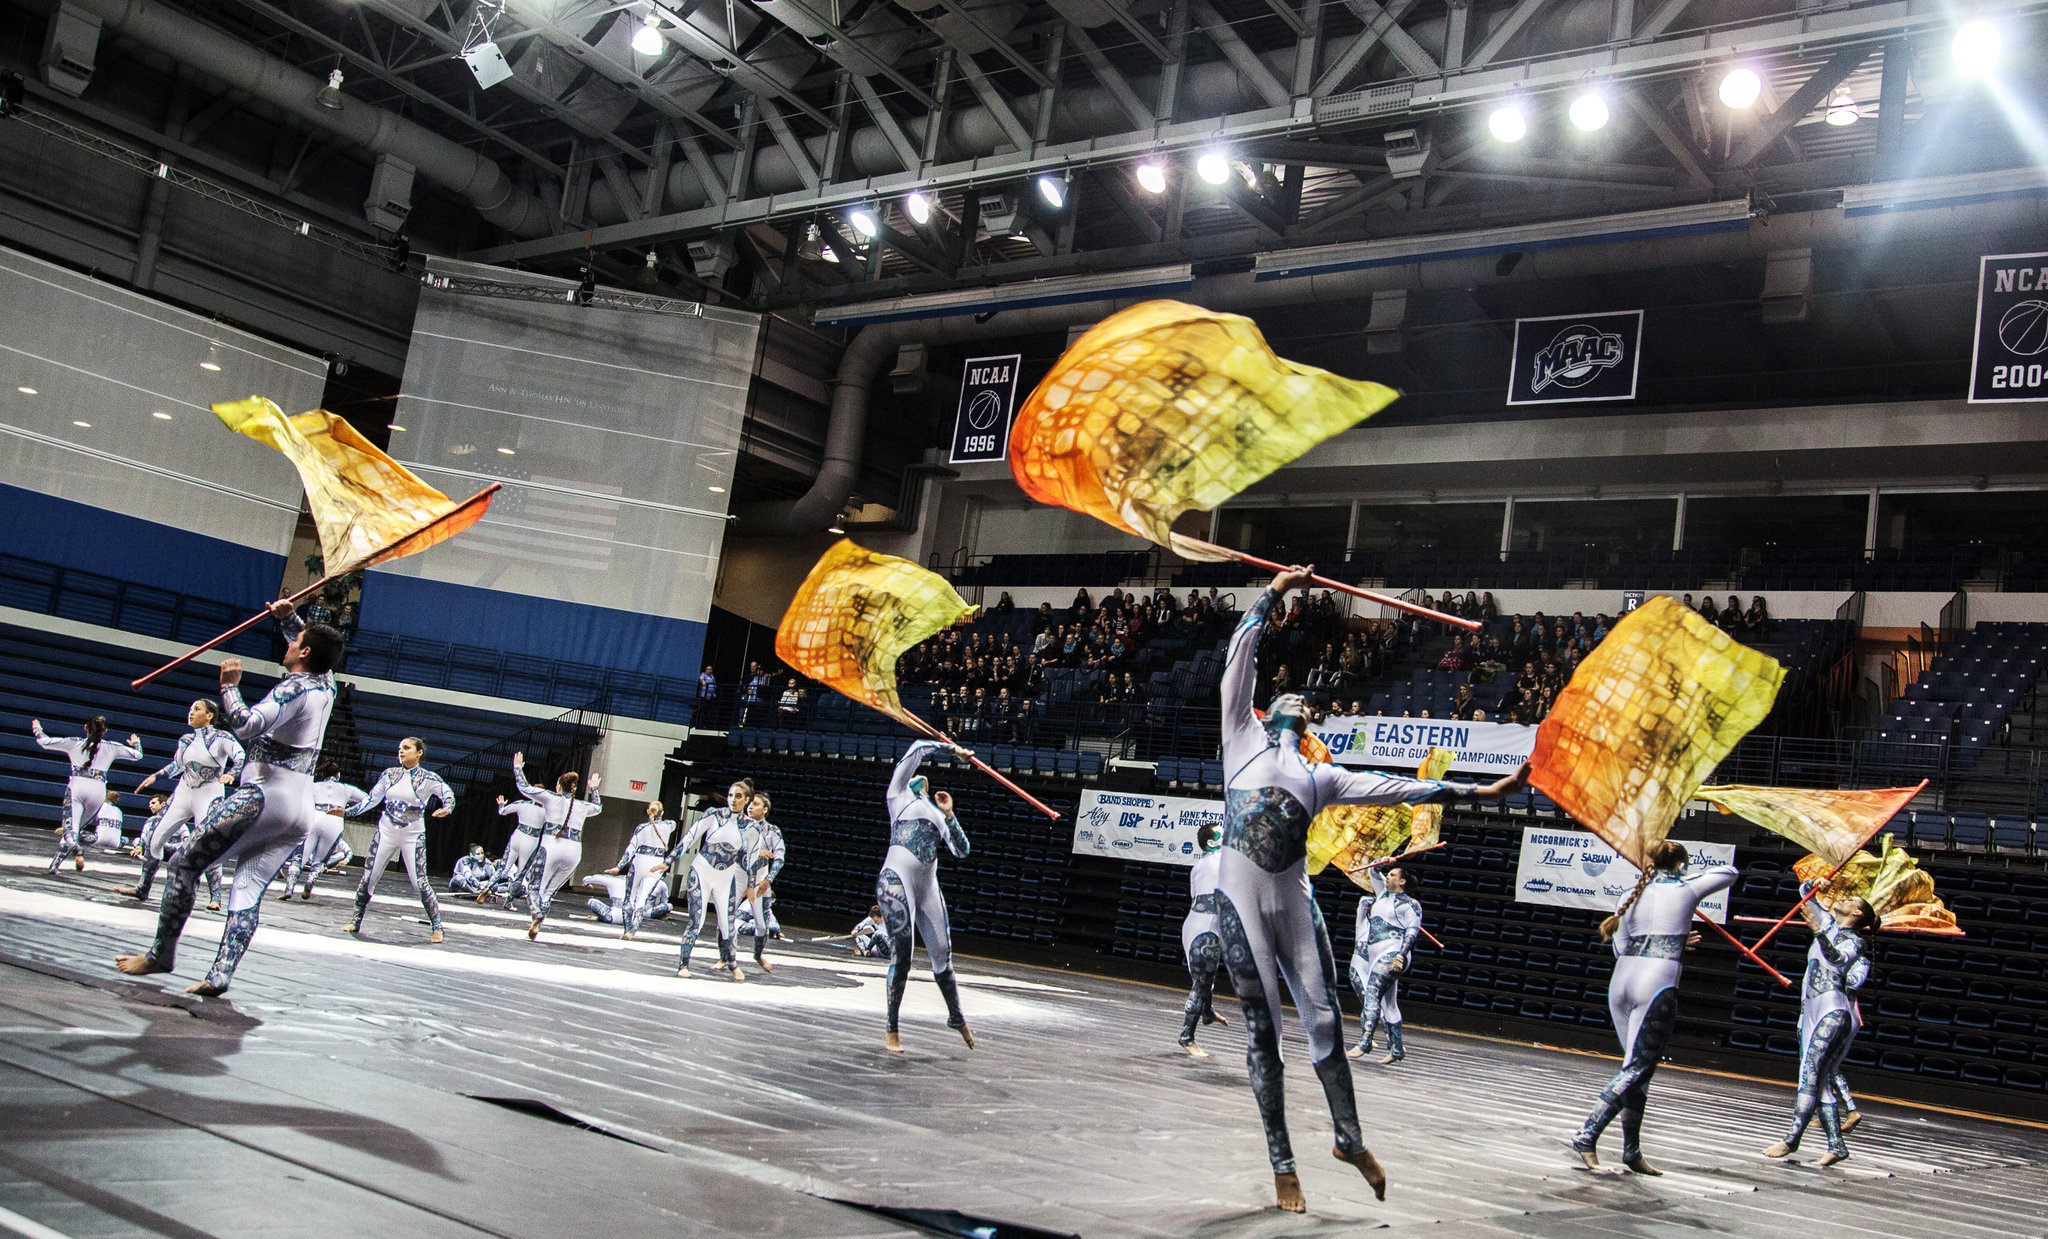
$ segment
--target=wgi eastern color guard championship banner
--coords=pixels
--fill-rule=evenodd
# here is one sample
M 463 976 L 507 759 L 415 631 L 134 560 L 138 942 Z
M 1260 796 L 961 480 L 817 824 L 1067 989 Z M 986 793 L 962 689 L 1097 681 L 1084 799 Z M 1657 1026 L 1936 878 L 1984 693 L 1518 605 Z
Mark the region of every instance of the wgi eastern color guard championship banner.
M 1534 751 L 1536 727 L 1500 723 L 1366 716 L 1331 716 L 1311 729 L 1340 764 L 1411 775 L 1434 746 L 1453 752 L 1451 770 L 1484 773 L 1494 777 L 1512 774 Z
M 1516 901 L 1581 908 L 1605 913 L 1612 912 L 1633 887 L 1640 871 L 1618 856 L 1608 844 L 1589 832 L 1532 825 L 1523 829 L 1515 883 Z M 1734 864 L 1735 845 L 1675 839 L 1690 853 L 1688 873 Z M 1725 924 L 1728 916 L 1728 891 L 1721 891 L 1699 904 L 1700 910 L 1717 923 Z
M 1223 801 L 1108 791 L 1084 790 L 1076 818 L 1073 852 L 1082 854 L 1192 866 L 1200 853 L 1195 839 L 1203 823 L 1223 821 Z

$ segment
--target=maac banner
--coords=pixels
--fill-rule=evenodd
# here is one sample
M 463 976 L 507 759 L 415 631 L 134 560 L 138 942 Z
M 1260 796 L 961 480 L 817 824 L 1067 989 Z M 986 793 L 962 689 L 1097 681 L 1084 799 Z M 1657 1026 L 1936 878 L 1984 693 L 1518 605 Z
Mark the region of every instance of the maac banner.
M 1517 319 L 1507 405 L 1518 405 L 1629 400 L 1635 398 L 1644 312 L 1638 311 Z
M 1557 905 L 1611 913 L 1635 885 L 1640 872 L 1597 836 L 1584 831 L 1537 826 L 1523 828 L 1515 885 L 1516 901 Z M 1734 865 L 1735 845 L 1679 840 L 1690 854 L 1688 873 Z M 1728 891 L 1719 892 L 1700 904 L 1700 910 L 1717 923 L 1727 923 Z
M 1074 853 L 1192 866 L 1200 854 L 1196 839 L 1199 828 L 1206 822 L 1222 822 L 1224 807 L 1223 801 L 1106 791 L 1084 790 L 1075 822 Z
M 965 362 L 949 463 L 1005 460 L 1008 452 L 1008 441 L 1015 401 L 1021 355 L 969 358 Z
M 2048 401 L 2048 253 L 1985 256 L 1981 258 L 1975 343 L 1968 401 L 1974 403 Z
M 1443 748 L 1453 752 L 1452 771 L 1482 772 L 1494 777 L 1511 774 L 1532 754 L 1537 728 L 1510 724 L 1463 722 L 1449 720 L 1356 716 L 1331 716 L 1311 729 L 1339 763 L 1409 775 L 1428 755 L 1431 748 Z

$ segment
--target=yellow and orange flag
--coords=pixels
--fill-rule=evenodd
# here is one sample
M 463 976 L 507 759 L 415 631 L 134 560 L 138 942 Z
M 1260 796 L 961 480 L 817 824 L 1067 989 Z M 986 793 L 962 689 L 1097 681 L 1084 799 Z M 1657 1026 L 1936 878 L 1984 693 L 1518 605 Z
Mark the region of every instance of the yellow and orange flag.
M 489 509 L 488 496 L 459 503 L 431 487 L 365 439 L 341 417 L 319 410 L 288 417 L 266 397 L 214 404 L 212 410 L 228 428 L 280 451 L 298 470 L 320 539 L 326 574 L 336 576 L 421 551 L 470 527 Z
M 1436 845 L 1443 811 L 1439 805 L 1334 805 L 1321 810 L 1310 827 L 1307 843 L 1307 870 L 1312 876 L 1334 863 L 1359 886 L 1371 889 L 1365 866 L 1396 853 Z M 1441 779 L 1455 756 L 1449 749 L 1433 748 L 1417 772 L 1419 779 Z
M 1192 558 L 1216 559 L 1215 549 L 1174 536 L 1171 526 L 1185 511 L 1213 509 L 1328 438 L 1372 416 L 1400 394 L 1377 383 L 1350 380 L 1277 357 L 1251 319 L 1163 299 L 1131 307 L 1100 322 L 1073 344 L 1026 400 L 1011 431 L 1010 462 L 1014 479 L 1033 499 L 1078 511 Z
M 1659 594 L 1619 621 L 1579 667 L 1538 730 L 1529 781 L 1640 869 L 1648 847 L 1664 839 L 1686 802 L 1733 746 L 1768 715 L 1785 672 L 1774 659 L 1741 645 L 1676 600 Z
M 1920 787 L 1862 790 L 1830 790 L 1725 785 L 1699 787 L 1697 797 L 1772 831 L 1822 857 L 1830 867 L 1844 864 L 1921 791 Z
M 870 552 L 843 538 L 825 553 L 804 580 L 778 627 L 775 652 L 789 667 L 926 735 L 933 730 L 902 706 L 896 678 L 897 661 L 906 650 L 975 612 L 944 579 L 906 559 Z
M 1917 867 L 1917 862 L 1908 852 L 1895 846 L 1890 835 L 1882 837 L 1877 854 L 1859 850 L 1844 863 L 1809 854 L 1793 865 L 1801 881 L 1819 881 L 1841 865 L 1829 886 L 1834 896 L 1856 895 L 1865 898 L 1878 915 L 1883 929 L 1961 936 L 1964 932 L 1935 890 L 1934 877 Z

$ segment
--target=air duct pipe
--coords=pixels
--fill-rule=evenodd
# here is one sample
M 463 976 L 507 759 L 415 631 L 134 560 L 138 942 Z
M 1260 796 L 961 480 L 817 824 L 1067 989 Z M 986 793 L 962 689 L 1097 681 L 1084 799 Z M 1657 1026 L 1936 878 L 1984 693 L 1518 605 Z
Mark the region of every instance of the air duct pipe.
M 464 196 L 488 222 L 520 237 L 537 237 L 550 232 L 551 211 L 540 199 L 515 186 L 495 162 L 400 116 L 351 98 L 339 112 L 323 108 L 314 99 L 325 83 L 217 30 L 151 0 L 70 0 L 75 6 L 98 16 L 105 27 L 160 51 L 188 67 L 270 103 L 310 125 L 332 133 L 376 155 L 388 155 L 412 165 L 419 176 Z
M 1837 209 L 1774 215 L 1744 231 L 1650 240 L 1628 240 L 1528 252 L 1504 275 L 1496 256 L 1438 261 L 1260 282 L 1246 272 L 1198 278 L 1183 299 L 1212 309 L 1241 312 L 1263 308 L 1366 298 L 1378 291 L 1460 289 L 1689 265 L 1762 261 L 1772 250 L 1867 247 L 2000 235 L 2039 235 L 2048 229 L 2048 196 L 1852 218 Z M 792 502 L 742 505 L 737 532 L 746 535 L 818 533 L 842 510 L 859 476 L 873 383 L 901 344 L 1009 337 L 1095 322 L 1132 303 L 1126 298 L 999 312 L 982 321 L 971 308 L 954 317 L 880 323 L 861 329 L 842 355 L 833 385 L 824 462 L 808 493 Z

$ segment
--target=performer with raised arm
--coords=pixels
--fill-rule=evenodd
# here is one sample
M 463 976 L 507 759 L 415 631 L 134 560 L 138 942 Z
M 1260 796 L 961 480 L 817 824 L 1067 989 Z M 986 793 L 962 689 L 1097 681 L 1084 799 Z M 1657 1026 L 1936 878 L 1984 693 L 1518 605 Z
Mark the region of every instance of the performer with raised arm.
M 729 786 L 727 805 L 712 808 L 701 815 L 677 843 L 672 855 L 677 860 L 694 852 L 686 888 L 688 922 L 682 935 L 678 977 L 690 977 L 690 960 L 704 923 L 707 899 L 716 910 L 720 970 L 727 971 L 735 982 L 746 978 L 737 963 L 732 909 L 739 896 L 746 831 L 742 815 L 755 787 L 751 779 L 743 779 Z
M 621 904 L 618 911 L 623 930 L 621 940 L 631 940 L 636 936 L 648 904 L 648 893 L 669 871 L 668 855 L 677 824 L 664 816 L 664 806 L 657 800 L 648 802 L 645 821 L 630 838 L 618 863 L 604 875 L 620 879 L 623 884 L 613 902 Z
M 335 696 L 331 671 L 345 649 L 341 634 L 324 624 L 305 625 L 288 602 L 276 602 L 269 609 L 289 642 L 281 660 L 287 673 L 253 709 L 243 704 L 239 687 L 243 667 L 239 659 L 227 658 L 220 667 L 224 720 L 248 751 L 240 784 L 216 803 L 194 835 L 174 852 L 168 865 L 155 940 L 148 953 L 119 957 L 115 966 L 132 976 L 167 971 L 173 968 L 178 942 L 192 909 L 198 877 L 204 869 L 234 858 L 237 862 L 220 949 L 205 979 L 187 992 L 209 997 L 224 992 L 257 927 L 261 896 L 293 847 L 302 843 L 313 821 L 313 772 Z
M 765 944 L 772 932 L 772 884 L 786 861 L 786 847 L 782 833 L 768 818 L 773 802 L 767 794 L 757 792 L 751 798 L 746 809 L 750 824 L 750 835 L 745 862 L 744 892 L 753 928 L 753 959 L 763 972 L 772 972 L 773 968 L 764 960 Z
M 67 858 L 73 860 L 78 871 L 85 867 L 79 838 L 84 830 L 95 825 L 106 794 L 107 770 L 115 760 L 133 761 L 142 758 L 141 738 L 131 733 L 127 746 L 106 739 L 107 721 L 104 716 L 96 715 L 87 720 L 82 737 L 56 738 L 45 734 L 39 721 L 32 718 L 30 729 L 36 743 L 45 749 L 62 753 L 71 761 L 56 852 L 46 872 L 54 876 Z
M 549 911 L 555 893 L 571 879 L 582 855 L 582 828 L 587 819 L 602 812 L 601 775 L 591 775 L 588 799 L 577 798 L 582 779 L 574 770 L 559 775 L 554 791 L 543 790 L 525 780 L 522 752 L 513 754 L 514 782 L 522 796 L 542 807 L 544 815 L 543 837 L 540 843 L 541 855 L 529 864 L 526 879 L 530 920 L 527 937 L 535 940 Z
M 1398 994 L 1398 975 L 1406 971 L 1423 919 L 1419 903 L 1407 894 L 1408 874 L 1403 867 L 1368 870 L 1374 898 L 1360 901 L 1349 972 L 1350 982 L 1363 1001 L 1361 1037 L 1348 1056 L 1359 1059 L 1369 1054 L 1377 1025 L 1384 1020 L 1387 1029 L 1389 1050 L 1380 1065 L 1391 1065 L 1405 1058 Z
M 1216 894 L 1222 830 L 1220 823 L 1210 822 L 1199 828 L 1197 840 L 1201 853 L 1193 865 L 1190 876 L 1191 908 L 1183 923 L 1182 943 L 1192 985 L 1185 1002 L 1179 1043 L 1192 1058 L 1208 1058 L 1208 1053 L 1195 1040 L 1198 1024 L 1228 1024 L 1213 1011 L 1213 990 L 1216 974 L 1222 963 L 1222 941 L 1217 931 Z
M 1782 1159 L 1798 1149 L 1804 1133 L 1818 1113 L 1829 1150 L 1816 1164 L 1825 1168 L 1849 1157 L 1841 1097 L 1848 1094 L 1840 1069 L 1862 1022 L 1853 994 L 1867 981 L 1870 970 L 1867 935 L 1877 930 L 1880 918 L 1863 898 L 1849 895 L 1824 908 L 1819 899 L 1809 899 L 1799 910 L 1813 932 L 1802 985 L 1801 1058 L 1793 1122 L 1785 1139 L 1765 1150 L 1764 1157 Z M 1803 883 L 1802 896 L 1808 895 L 1816 883 Z
M 539 845 L 546 818 L 546 811 L 538 802 L 524 798 L 508 802 L 507 798 L 501 795 L 497 797 L 498 815 L 514 817 L 515 826 L 500 860 L 495 881 L 475 896 L 478 903 L 488 902 L 491 891 L 503 886 L 505 906 L 509 906 L 525 889 L 525 875 Z
M 1257 648 L 1268 617 L 1288 591 L 1309 579 L 1313 569 L 1292 567 L 1278 574 L 1247 611 L 1230 641 L 1221 691 L 1226 800 L 1224 833 L 1217 878 L 1217 915 L 1226 966 L 1247 1021 L 1247 1065 L 1264 1126 L 1279 1206 L 1287 1211 L 1306 1211 L 1287 1128 L 1279 1027 L 1281 981 L 1286 981 L 1309 1037 L 1315 1067 L 1335 1124 L 1334 1157 L 1356 1167 L 1383 1200 L 1386 1176 L 1363 1142 L 1335 996 L 1336 968 L 1326 927 L 1311 892 L 1306 866 L 1307 833 L 1318 812 L 1332 804 L 1414 804 L 1493 799 L 1522 786 L 1528 767 L 1489 785 L 1414 779 L 1309 762 L 1299 749 L 1308 721 L 1305 701 L 1291 692 L 1274 699 L 1262 724 L 1254 709 Z
M 315 772 L 316 780 L 312 793 L 316 814 L 304 845 L 299 851 L 295 863 L 287 866 L 284 898 L 288 900 L 294 887 L 302 886 L 302 901 L 310 901 L 316 880 L 328 869 L 344 866 L 354 853 L 342 839 L 344 818 L 367 811 L 367 795 L 360 790 L 339 780 L 339 763 L 328 758 L 320 762 Z
M 962 1012 L 950 952 L 950 927 L 938 878 L 940 846 L 961 859 L 969 854 L 970 842 L 953 812 L 953 798 L 945 791 L 933 792 L 917 768 L 932 753 L 946 747 L 934 740 L 914 740 L 895 768 L 886 792 L 890 826 L 890 845 L 875 888 L 883 912 L 892 955 L 887 973 L 887 1015 L 885 1045 L 889 1052 L 903 1053 L 898 1030 L 900 1007 L 912 962 L 915 936 L 922 936 L 935 980 L 948 1009 L 948 1026 L 958 1031 L 970 1050 L 976 1044 Z M 965 761 L 972 752 L 956 746 L 953 751 Z
M 355 894 L 354 917 L 344 932 L 358 934 L 381 875 L 395 853 L 402 858 L 406 872 L 430 922 L 430 945 L 444 941 L 439 906 L 426 865 L 425 835 L 429 804 L 438 801 L 440 806 L 430 811 L 433 818 L 446 818 L 455 806 L 455 796 L 444 779 L 420 765 L 427 749 L 423 739 L 407 736 L 398 746 L 399 765 L 386 769 L 352 813 L 358 817 L 381 805 L 377 845 Z
M 215 703 L 202 697 L 188 706 L 187 723 L 192 728 L 179 739 L 170 761 L 138 783 L 138 791 L 148 789 L 158 778 L 169 776 L 177 779 L 166 810 L 141 839 L 142 871 L 133 887 L 117 888 L 117 892 L 143 901 L 149 898 L 157 870 L 165 857 L 167 840 L 201 822 L 237 777 L 247 757 L 241 744 L 230 734 L 217 728 Z M 217 903 L 217 870 L 208 870 Z
M 1648 847 L 1649 866 L 1616 910 L 1600 926 L 1602 937 L 1611 940 L 1616 958 L 1609 986 L 1610 1013 L 1624 1057 L 1624 1065 L 1610 1080 L 1570 1146 L 1587 1169 L 1602 1169 L 1595 1149 L 1601 1133 L 1618 1116 L 1622 1119 L 1624 1164 L 1640 1175 L 1662 1174 L 1642 1157 L 1640 1135 L 1648 1087 L 1676 1022 L 1678 984 L 1682 974 L 1682 953 L 1690 945 L 1695 911 L 1701 901 L 1733 885 L 1739 873 L 1731 864 L 1685 874 L 1690 855 L 1683 845 L 1666 839 Z

